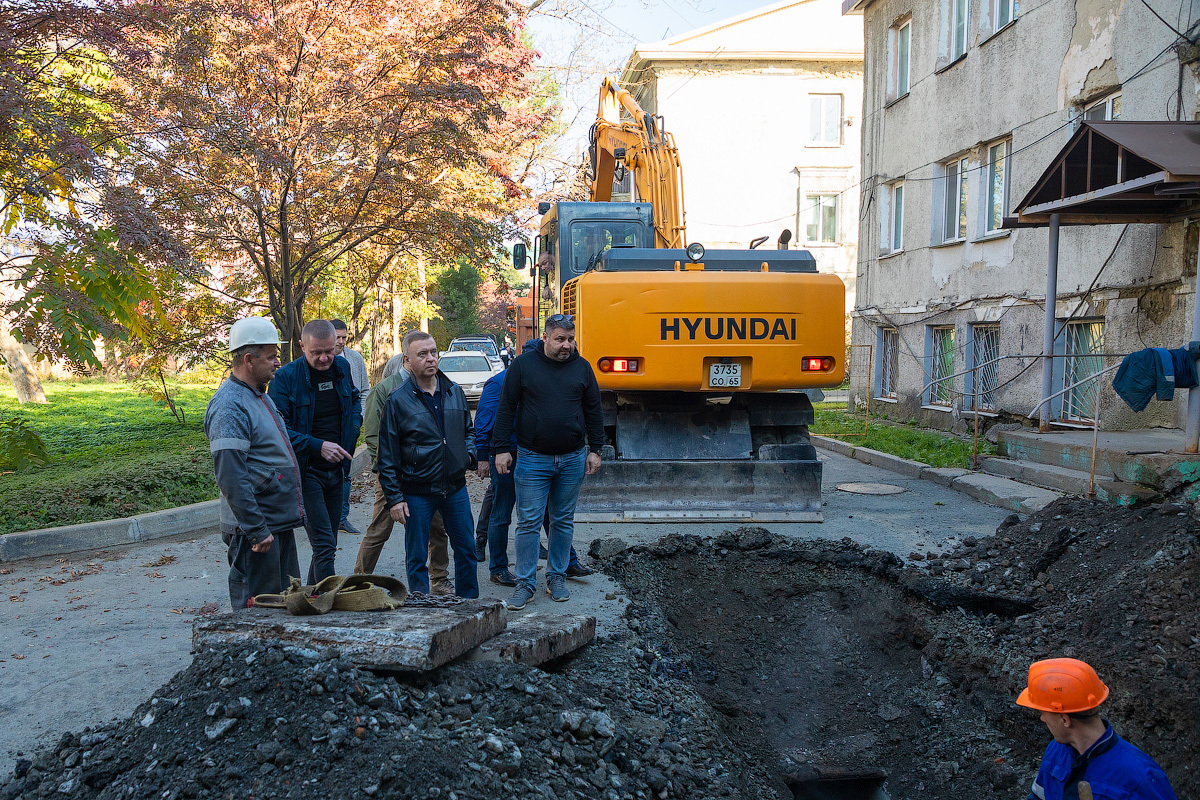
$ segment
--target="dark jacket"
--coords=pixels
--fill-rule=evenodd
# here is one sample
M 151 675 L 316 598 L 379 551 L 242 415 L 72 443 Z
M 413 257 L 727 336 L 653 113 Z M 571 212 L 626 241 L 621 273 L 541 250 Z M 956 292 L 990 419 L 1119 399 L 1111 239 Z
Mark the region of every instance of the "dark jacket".
M 515 429 L 519 446 L 544 455 L 560 455 L 572 452 L 586 445 L 598 454 L 604 443 L 603 414 L 599 388 L 590 364 L 575 351 L 566 362 L 554 361 L 539 349 L 516 358 L 507 370 L 492 435 L 492 448 L 504 448 Z
M 477 457 L 481 461 L 487 460 L 492 454 L 491 447 L 491 435 L 507 370 L 504 370 L 489 378 L 483 389 L 477 405 L 474 423 L 475 424 Z M 518 446 L 515 430 L 509 439 L 508 451 L 515 454 Z
M 256 544 L 275 532 L 289 531 L 303 523 L 304 513 L 301 490 L 301 474 L 287 436 L 285 424 L 269 397 L 235 377 L 230 377 L 216 390 L 205 411 L 204 426 L 214 460 L 215 475 L 220 494 L 221 533 L 247 536 L 251 544 Z
M 410 377 L 390 394 L 384 407 L 379 429 L 377 462 L 379 477 L 389 507 L 405 501 L 406 494 L 447 496 L 465 486 L 465 471 L 477 467 L 474 434 L 470 411 L 463 390 L 439 370 L 438 385 L 443 411 L 444 435 L 414 379 Z
M 1036 779 L 1027 800 L 1061 800 L 1079 797 L 1079 782 L 1089 782 L 1094 800 L 1177 800 L 1164 771 L 1148 756 L 1133 745 L 1120 738 L 1106 721 L 1106 733 L 1083 754 L 1078 753 L 1069 745 L 1051 741 L 1046 750 Z
M 1113 380 L 1113 389 L 1136 412 L 1143 411 L 1153 398 L 1163 401 L 1173 400 L 1175 388 L 1191 388 L 1197 386 L 1197 375 L 1192 359 L 1195 353 L 1187 348 L 1170 349 L 1158 348 L 1147 348 L 1130 354 L 1124 358 Z
M 323 440 L 311 436 L 315 406 L 315 399 L 311 383 L 311 371 L 306 359 L 301 356 L 278 370 L 268 389 L 268 393 L 285 421 L 289 437 L 302 473 L 312 460 L 322 458 L 320 451 Z M 334 356 L 333 366 L 336 376 L 336 387 L 342 411 L 340 444 L 349 454 L 354 452 L 362 423 L 362 405 L 359 391 L 353 383 L 348 362 L 341 356 Z M 345 460 L 342 465 L 343 472 L 348 474 L 351 461 Z

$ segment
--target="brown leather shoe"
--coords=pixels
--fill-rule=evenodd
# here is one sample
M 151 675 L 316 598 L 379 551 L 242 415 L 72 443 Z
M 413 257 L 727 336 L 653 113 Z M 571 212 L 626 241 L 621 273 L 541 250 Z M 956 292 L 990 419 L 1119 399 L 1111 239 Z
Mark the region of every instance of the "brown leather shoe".
M 435 595 L 455 595 L 454 583 L 448 579 L 440 579 L 433 582 L 431 586 L 431 593 Z

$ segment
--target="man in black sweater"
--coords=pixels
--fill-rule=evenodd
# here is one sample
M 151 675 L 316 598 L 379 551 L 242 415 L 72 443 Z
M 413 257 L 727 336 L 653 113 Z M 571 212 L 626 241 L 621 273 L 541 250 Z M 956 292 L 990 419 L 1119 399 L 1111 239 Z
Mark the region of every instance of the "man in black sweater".
M 517 498 L 516 563 L 517 586 L 507 607 L 519 611 L 535 596 L 540 526 L 548 507 L 550 519 L 547 592 L 556 602 L 570 599 L 564 580 L 573 538 L 573 516 L 584 474 L 593 475 L 601 468 L 600 450 L 604 443 L 603 415 L 598 384 L 590 364 L 579 356 L 575 343 L 574 318 L 556 313 L 545 321 L 543 349 L 519 356 L 508 369 L 491 435 L 497 471 L 507 475 L 514 462 L 507 446 L 515 424 L 518 447 L 517 465 L 514 474 Z

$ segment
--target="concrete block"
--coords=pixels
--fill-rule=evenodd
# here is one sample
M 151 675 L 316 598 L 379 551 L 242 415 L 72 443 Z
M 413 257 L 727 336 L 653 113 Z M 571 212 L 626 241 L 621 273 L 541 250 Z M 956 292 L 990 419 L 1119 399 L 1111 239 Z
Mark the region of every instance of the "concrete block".
M 219 501 L 213 500 L 141 515 L 133 518 L 130 534 L 135 541 L 141 541 L 175 535 L 219 529 L 220 523 L 220 508 Z
M 365 444 L 358 446 L 352 459 L 350 477 L 355 477 L 369 470 L 371 465 L 370 462 L 369 452 Z
M 542 613 L 527 613 L 509 617 L 508 626 L 504 632 L 482 644 L 473 656 L 481 660 L 498 660 L 535 666 L 562 656 L 579 649 L 595 638 L 596 618 L 591 616 L 577 616 Z
M 285 610 L 256 608 L 225 614 L 196 622 L 193 628 L 193 647 L 198 648 L 228 645 L 238 646 L 250 641 L 282 646 L 335 647 L 361 667 L 374 670 L 406 672 L 432 670 L 458 657 L 505 630 L 507 620 L 503 603 L 495 599 L 474 599 L 443 607 L 408 606 L 388 612 L 333 612 L 323 615 L 302 617 L 290 616 Z
M 971 474 L 969 470 L 958 468 L 936 468 L 930 467 L 921 471 L 920 476 L 922 479 L 927 480 L 946 487 L 951 487 L 954 480 L 965 475 Z
M 980 473 L 973 473 L 952 480 L 951 487 L 985 503 L 1025 514 L 1034 513 L 1063 495 L 1053 491 L 1020 483 L 1006 478 Z
M 816 447 L 832 451 L 844 456 L 850 457 L 854 457 L 855 446 L 844 441 L 827 437 L 814 435 L 810 437 L 810 443 Z
M 12 533 L 0 536 L 0 563 L 50 555 L 61 555 L 80 551 L 128 544 L 136 540 L 131 537 L 131 519 L 125 518 L 115 520 Z
M 928 465 L 917 461 L 911 460 L 863 447 L 856 447 L 853 452 L 853 457 L 859 461 L 874 466 L 885 468 L 910 478 L 919 478 L 923 470 L 929 469 Z

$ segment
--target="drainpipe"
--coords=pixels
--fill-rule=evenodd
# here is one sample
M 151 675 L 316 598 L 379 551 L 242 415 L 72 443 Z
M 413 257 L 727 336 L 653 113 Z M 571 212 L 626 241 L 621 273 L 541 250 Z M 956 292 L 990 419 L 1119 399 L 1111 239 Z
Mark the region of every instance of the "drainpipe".
M 1200 388 L 1191 388 L 1188 393 L 1188 401 L 1185 449 L 1185 453 L 1197 453 L 1200 449 Z M 1200 341 L 1200 266 L 1197 267 L 1196 292 L 1193 303 L 1193 315 L 1191 341 Z M 1200 250 L 1197 257 L 1200 259 Z
M 1051 403 L 1046 400 L 1052 393 L 1054 333 L 1057 290 L 1057 278 L 1059 251 L 1059 231 L 1060 217 L 1058 213 L 1051 213 L 1049 224 L 1049 244 L 1045 307 L 1044 337 L 1043 348 L 1041 405 L 1039 412 L 1039 432 L 1047 432 L 1050 428 L 1050 409 Z M 1200 404 L 1199 392 L 1196 401 Z

